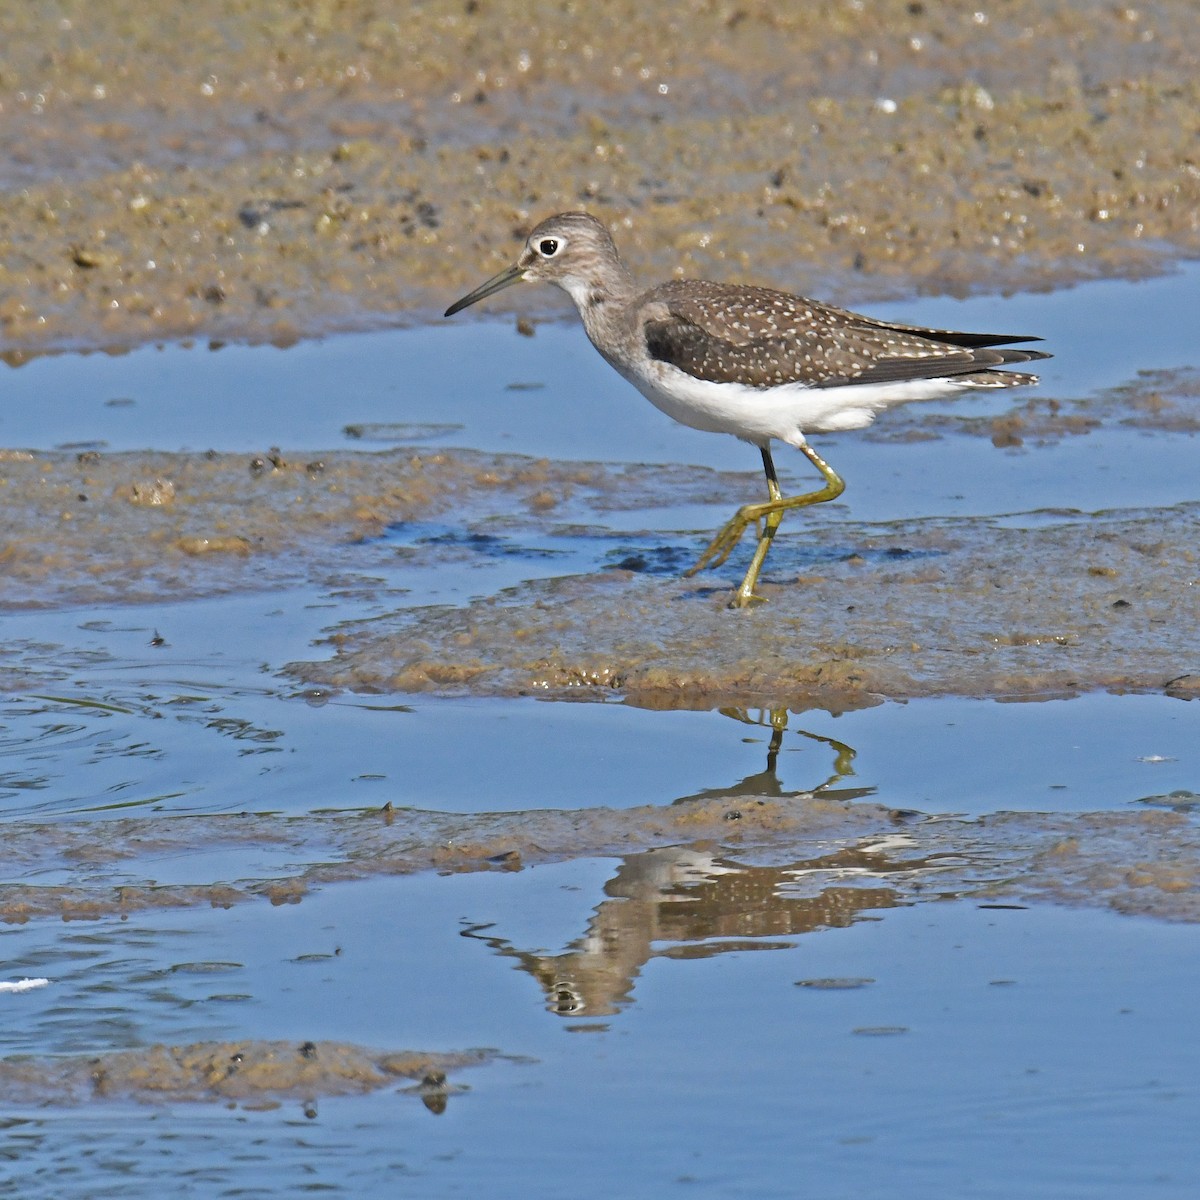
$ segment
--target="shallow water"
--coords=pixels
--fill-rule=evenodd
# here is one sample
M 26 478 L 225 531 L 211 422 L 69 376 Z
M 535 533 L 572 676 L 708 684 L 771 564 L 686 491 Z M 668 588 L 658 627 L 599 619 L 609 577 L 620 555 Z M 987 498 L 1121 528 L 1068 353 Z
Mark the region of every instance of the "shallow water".
M 955 902 L 870 912 L 849 928 L 772 938 L 765 954 L 713 932 L 694 958 L 667 937 L 654 943 L 623 1010 L 597 1021 L 555 1015 L 520 962 L 494 954 L 478 932 L 551 959 L 582 934 L 608 865 L 583 862 L 510 874 L 392 880 L 327 891 L 299 906 L 174 915 L 65 932 L 41 925 L 1 935 L 10 962 L 55 977 L 54 989 L 14 999 L 7 1049 L 97 1049 L 144 1040 L 261 1035 L 303 1040 L 316 1032 L 371 1044 L 499 1044 L 518 1059 L 465 1074 L 469 1088 L 436 1117 L 405 1095 L 298 1101 L 264 1112 L 176 1104 L 148 1109 L 102 1104 L 80 1109 L 28 1108 L 0 1132 L 0 1147 L 26 1196 L 155 1194 L 165 1164 L 184 1194 L 290 1195 L 318 1183 L 335 1194 L 525 1195 L 536 1180 L 565 1179 L 579 1196 L 690 1194 L 795 1196 L 799 1178 L 819 1194 L 839 1196 L 1188 1196 L 1200 1180 L 1192 1133 L 1197 1101 L 1196 1041 L 1186 1036 L 1198 983 L 1195 929 L 1088 912 L 987 909 Z M 208 958 L 230 963 L 220 974 L 164 973 L 165 965 Z M 863 981 L 858 987 L 797 987 L 822 980 Z
M 0 810 L 18 870 L 2 888 L 10 917 L 22 893 L 61 897 L 66 923 L 37 914 L 0 928 L 0 979 L 47 978 L 46 987 L 0 998 L 0 1056 L 25 1055 L 45 1077 L 0 1123 L 0 1193 L 32 1197 L 159 1195 L 165 1164 L 182 1194 L 523 1195 L 553 1179 L 581 1196 L 796 1196 L 1193 1196 L 1199 1181 L 1196 1039 L 1187 1036 L 1197 976 L 1195 815 L 1200 784 L 1200 708 L 1162 694 L 1082 696 L 1018 704 L 954 697 L 846 711 L 651 711 L 624 704 L 338 692 L 297 683 L 284 664 L 328 656 L 330 631 L 425 604 L 463 605 L 527 580 L 595 570 L 612 544 L 566 528 L 544 538 L 466 537 L 452 515 L 386 530 L 370 552 L 434 542 L 445 550 L 435 572 L 400 555 L 356 581 L 198 599 L 4 613 L 0 711 Z M 752 450 L 671 426 L 602 366 L 576 328 L 544 324 L 531 340 L 497 324 L 359 335 L 300 345 L 45 358 L 6 374 L 0 440 L 11 447 L 101 443 L 105 448 L 322 450 L 388 438 L 589 460 L 689 462 L 754 473 Z M 850 521 L 985 515 L 1000 524 L 1035 528 L 1050 508 L 1158 507 L 1196 500 L 1194 433 L 1128 426 L 1119 410 L 1094 431 L 1005 450 L 953 427 L 932 440 L 827 439 L 851 487 L 840 512 Z M 401 1082 L 356 1096 L 263 1094 L 261 1102 L 103 1099 L 68 1105 L 52 1085 L 61 1055 L 256 1039 L 444 1052 L 492 1046 L 502 1057 L 453 1072 L 437 1103 Z M 1191 321 L 1200 274 L 1194 267 L 1159 281 L 1096 284 L 1053 295 L 910 303 L 888 315 L 951 325 L 1039 330 L 1052 341 L 1041 392 L 1067 399 L 1126 384 L 1140 370 L 1197 367 Z M 604 515 L 609 533 L 676 533 L 689 549 L 725 507 L 685 503 Z M 827 822 L 802 833 L 748 831 L 759 797 Z M 1004 413 L 1009 402 L 985 397 L 952 408 L 964 420 Z M 1029 814 L 1004 833 L 1001 812 Z M 427 857 L 401 850 L 409 831 Z M 245 812 L 253 837 L 230 832 Z
M 580 461 L 686 463 L 759 475 L 758 454 L 735 440 L 685 429 L 654 410 L 595 354 L 575 323 L 537 325 L 534 338 L 520 336 L 511 324 L 461 319 L 436 326 L 342 336 L 290 347 L 144 348 L 122 355 L 51 355 L 2 373 L 6 400 L 0 415 L 0 442 L 9 447 L 262 451 L 276 444 L 292 455 L 349 446 L 370 449 L 393 444 L 460 446 Z M 949 455 L 941 443 L 907 442 L 903 453 L 855 432 L 816 439 L 850 484 L 838 507 L 861 521 L 930 516 L 1172 504 L 1196 496 L 1190 482 L 1196 442 L 1189 434 L 1123 435 L 1106 430 L 1015 454 L 967 438 Z M 872 307 L 879 317 L 965 328 L 1036 329 L 1055 355 L 1039 367 L 1037 398 L 1072 399 L 1127 383 L 1141 370 L 1196 366 L 1192 315 L 1200 295 L 1200 265 L 1186 264 L 1177 273 L 1139 282 L 1103 281 L 1043 295 L 926 300 Z M 948 412 L 962 419 L 1006 411 L 1012 399 L 1000 392 L 904 412 Z M 776 454 L 781 473 L 804 478 L 806 466 L 786 448 Z M 884 431 L 898 420 L 889 413 L 875 428 Z
M 7 644 L 53 639 L 63 650 L 42 655 L 60 676 L 0 702 L 0 803 L 7 818 L 47 820 L 252 810 L 291 813 L 383 805 L 466 812 L 661 804 L 740 783 L 801 793 L 832 782 L 870 790 L 890 804 L 936 812 L 1087 811 L 1131 806 L 1143 797 L 1197 786 L 1199 721 L 1194 705 L 1160 695 L 1092 695 L 1021 705 L 952 698 L 875 707 L 833 716 L 820 710 L 783 716 L 786 726 L 773 772 L 767 769 L 772 714 L 640 710 L 618 703 L 356 695 L 306 687 L 279 678 L 273 665 L 303 656 L 327 620 L 355 615 L 352 602 L 332 607 L 296 593 L 196 601 L 187 604 L 9 615 L 5 620 Z M 166 630 L 169 644 L 150 648 L 151 637 Z

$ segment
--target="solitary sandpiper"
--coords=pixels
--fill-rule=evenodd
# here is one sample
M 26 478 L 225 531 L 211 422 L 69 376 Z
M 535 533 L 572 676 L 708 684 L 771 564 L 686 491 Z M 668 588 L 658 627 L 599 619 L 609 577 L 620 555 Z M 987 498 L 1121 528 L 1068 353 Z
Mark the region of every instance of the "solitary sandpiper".
M 687 427 L 733 435 L 760 448 L 770 499 L 742 506 L 717 534 L 687 575 L 724 563 L 749 525 L 757 524 L 760 538 L 746 574 L 730 603 L 743 608 L 761 599 L 754 592 L 769 546 L 787 510 L 831 500 L 844 491 L 844 481 L 807 442 L 805 434 L 847 430 L 870 425 L 876 413 L 899 403 L 952 397 L 971 389 L 1005 388 L 1036 383 L 1036 376 L 1007 369 L 1012 365 L 1050 357 L 1044 352 L 994 347 L 1041 340 L 1037 337 L 955 332 L 884 322 L 771 288 L 679 279 L 641 290 L 624 264 L 606 227 L 588 213 L 570 212 L 552 216 L 533 228 L 516 262 L 446 309 L 447 317 L 519 281 L 550 282 L 566 291 L 577 307 L 589 339 L 604 358 L 658 408 Z M 799 449 L 825 478 L 824 487 L 810 493 L 785 498 L 779 486 L 769 446 L 773 438 Z

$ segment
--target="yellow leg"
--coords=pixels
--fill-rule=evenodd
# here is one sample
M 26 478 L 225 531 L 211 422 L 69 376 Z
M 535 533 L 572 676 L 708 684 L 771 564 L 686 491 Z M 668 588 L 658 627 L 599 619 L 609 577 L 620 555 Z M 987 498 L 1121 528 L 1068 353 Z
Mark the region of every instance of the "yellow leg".
M 838 474 L 808 445 L 798 447 L 819 470 L 827 483 L 820 490 L 792 497 L 784 497 L 781 492 L 769 448 L 765 445 L 761 449 L 769 496 L 769 501 L 742 506 L 718 533 L 695 565 L 685 575 L 691 576 L 708 566 L 718 566 L 724 563 L 749 525 L 761 523 L 759 540 L 746 575 L 730 602 L 730 607 L 746 607 L 763 599 L 753 592 L 773 538 L 787 510 L 832 500 L 844 491 L 845 484 Z

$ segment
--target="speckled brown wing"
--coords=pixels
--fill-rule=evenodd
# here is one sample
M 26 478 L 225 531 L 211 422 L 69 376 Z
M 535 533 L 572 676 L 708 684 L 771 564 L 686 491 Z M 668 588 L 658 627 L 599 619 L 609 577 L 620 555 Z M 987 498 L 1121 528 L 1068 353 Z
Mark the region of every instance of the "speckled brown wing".
M 714 382 L 736 382 L 763 389 L 797 382 L 813 388 L 940 378 L 981 372 L 1047 357 L 1042 352 L 991 348 L 1006 343 L 1040 340 L 1028 337 L 961 333 L 885 323 L 824 304 L 770 289 L 692 281 L 666 283 L 646 294 L 640 307 L 648 352 L 652 358 L 670 363 L 696 378 Z

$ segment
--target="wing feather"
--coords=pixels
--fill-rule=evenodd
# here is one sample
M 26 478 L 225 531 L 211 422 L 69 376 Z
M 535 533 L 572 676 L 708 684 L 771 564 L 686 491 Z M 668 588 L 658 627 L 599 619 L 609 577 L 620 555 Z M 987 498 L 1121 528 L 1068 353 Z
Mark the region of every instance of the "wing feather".
M 652 358 L 671 364 L 698 379 L 767 388 L 797 382 L 814 387 L 878 384 L 998 371 L 1010 365 L 1050 357 L 1043 352 L 992 348 L 1041 339 L 1018 335 L 974 334 L 889 323 L 771 289 L 718 284 L 671 282 L 644 295 L 640 309 L 647 350 Z

